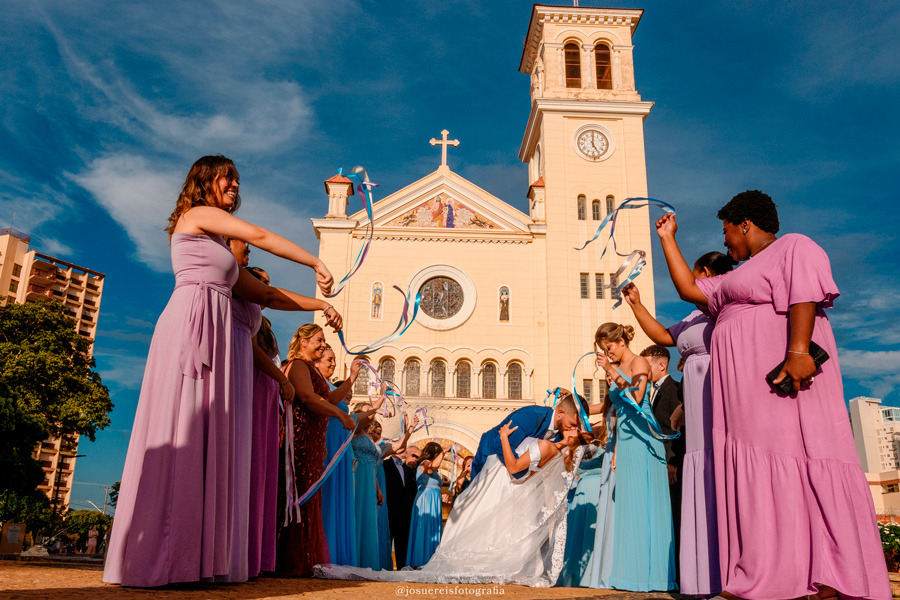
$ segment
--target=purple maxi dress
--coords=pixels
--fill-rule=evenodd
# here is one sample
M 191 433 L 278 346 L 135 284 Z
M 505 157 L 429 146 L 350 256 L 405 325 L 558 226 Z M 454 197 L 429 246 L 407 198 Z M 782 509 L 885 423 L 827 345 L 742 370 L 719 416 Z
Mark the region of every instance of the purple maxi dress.
M 261 321 L 261 310 L 258 305 L 233 296 L 232 301 L 234 365 L 234 420 L 235 426 L 234 443 L 235 449 L 234 453 L 235 468 L 234 481 L 232 559 L 231 571 L 226 579 L 233 582 L 247 581 L 249 573 L 249 540 L 251 489 L 250 485 L 253 424 L 253 376 L 254 372 L 252 338 L 259 329 Z
M 262 571 L 273 572 L 276 567 L 276 549 L 279 446 L 279 383 L 260 370 L 255 369 L 253 384 L 253 437 L 251 453 L 250 491 L 249 575 L 254 578 Z M 277 347 L 268 357 L 274 360 L 277 356 Z
M 231 289 L 238 276 L 238 267 L 230 251 L 218 237 L 176 233 L 171 238 L 171 256 L 177 286 L 158 321 L 152 339 L 122 478 L 120 493 L 103 578 L 107 582 L 139 587 L 149 587 L 227 575 L 231 568 L 233 469 L 233 369 Z
M 722 581 L 724 590 L 746 599 L 793 598 L 817 592 L 816 583 L 833 587 L 845 598 L 887 599 L 891 593 L 871 495 L 857 455 L 844 399 L 835 338 L 824 311 L 839 295 L 826 253 L 810 239 L 798 234 L 786 234 L 726 276 L 696 281 L 708 298 L 709 311 L 716 320 L 711 346 L 711 375 L 713 406 L 713 435 Z M 788 314 L 791 305 L 805 302 L 818 303 L 812 339 L 832 357 L 820 367 L 811 386 L 785 398 L 772 391 L 764 376 L 786 357 L 789 327 Z
M 684 595 L 712 595 L 721 591 L 721 579 L 719 565 L 718 533 L 715 496 L 715 473 L 713 463 L 712 422 L 712 402 L 709 373 L 710 361 L 709 350 L 714 323 L 702 312 L 697 310 L 678 323 L 668 328 L 684 361 L 683 378 L 686 448 L 683 466 L 679 590 Z

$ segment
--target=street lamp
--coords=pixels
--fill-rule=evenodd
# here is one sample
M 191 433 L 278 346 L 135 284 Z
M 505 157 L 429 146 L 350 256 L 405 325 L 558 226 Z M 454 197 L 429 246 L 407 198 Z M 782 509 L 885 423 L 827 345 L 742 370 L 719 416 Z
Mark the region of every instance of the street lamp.
M 55 483 L 53 499 L 53 507 L 55 512 L 57 508 L 58 498 L 58 493 L 60 485 L 61 473 L 62 469 L 60 467 L 61 458 L 57 458 L 57 465 Z M 75 455 L 70 457 L 73 458 L 85 457 L 87 455 Z

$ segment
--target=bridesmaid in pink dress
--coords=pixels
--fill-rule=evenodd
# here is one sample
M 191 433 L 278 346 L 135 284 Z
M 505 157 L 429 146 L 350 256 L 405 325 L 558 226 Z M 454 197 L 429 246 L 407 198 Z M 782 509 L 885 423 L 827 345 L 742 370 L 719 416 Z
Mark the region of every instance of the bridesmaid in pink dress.
M 756 190 L 738 194 L 719 211 L 727 249 L 734 260 L 747 262 L 724 276 L 696 280 L 681 255 L 674 237 L 677 226 L 673 215 L 666 215 L 656 223 L 673 281 L 682 299 L 706 307 L 716 321 L 711 342 L 711 376 L 713 407 L 713 436 L 722 585 L 724 598 L 771 599 L 800 597 L 890 599 L 891 595 L 872 499 L 856 452 L 844 399 L 835 339 L 825 312 L 838 296 L 826 253 L 809 238 L 795 233 L 776 238 L 779 227 L 776 208 L 770 197 Z M 787 360 L 775 381 L 790 378 L 794 392 L 787 396 L 776 393 L 764 378 L 770 370 Z M 831 356 L 818 370 L 808 352 L 812 340 Z
M 279 392 L 283 400 L 291 400 L 294 396 L 294 390 L 288 379 L 276 364 L 279 352 L 277 341 L 268 320 L 263 316 L 260 323 L 260 327 L 253 341 L 254 366 L 253 381 L 252 445 L 251 452 L 248 574 L 250 578 L 258 576 L 262 572 L 274 572 L 276 563 L 276 548 L 279 445 L 279 425 L 280 421 Z M 248 271 L 268 286 L 270 280 L 268 274 L 258 267 L 249 267 Z
M 220 155 L 200 158 L 191 168 L 169 222 L 176 285 L 169 302 L 158 321 L 151 344 L 122 479 L 121 489 L 103 577 L 104 581 L 138 587 L 150 587 L 227 576 L 231 570 L 234 493 L 234 361 L 231 290 L 250 301 L 272 305 L 298 303 L 281 292 L 267 288 L 239 269 L 221 236 L 251 240 L 256 246 L 282 257 L 314 268 L 322 291 L 329 291 L 334 280 L 323 263 L 300 247 L 279 236 L 230 215 L 240 204 L 238 175 L 232 161 Z M 319 308 L 323 301 L 303 299 L 307 309 Z M 331 320 L 339 323 L 339 316 L 331 310 Z

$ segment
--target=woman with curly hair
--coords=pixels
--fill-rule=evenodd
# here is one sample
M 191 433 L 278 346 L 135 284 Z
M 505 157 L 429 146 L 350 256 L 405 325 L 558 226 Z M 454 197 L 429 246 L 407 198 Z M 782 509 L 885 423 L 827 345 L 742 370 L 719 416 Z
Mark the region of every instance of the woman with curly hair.
M 304 249 L 282 237 L 232 216 L 240 204 L 238 173 L 232 161 L 221 155 L 201 157 L 190 169 L 166 229 L 169 234 L 176 286 L 154 330 L 122 479 L 121 490 L 104 573 L 104 581 L 141 588 L 226 577 L 232 572 L 233 511 L 235 454 L 234 375 L 232 292 L 248 301 L 271 307 L 301 305 L 306 310 L 325 310 L 329 321 L 339 326 L 340 316 L 324 302 L 267 287 L 239 268 L 223 237 L 239 238 L 276 255 L 313 268 L 321 290 L 328 293 L 334 280 L 323 263 Z
M 711 379 L 713 406 L 713 436 L 722 596 L 728 598 L 795 598 L 814 594 L 816 598 L 890 598 L 890 589 L 870 492 L 857 455 L 844 400 L 835 339 L 825 311 L 839 295 L 826 253 L 812 240 L 796 233 L 775 237 L 780 228 L 776 206 L 769 196 L 755 189 L 738 194 L 719 211 L 726 247 L 733 260 L 745 263 L 721 277 L 698 279 L 684 261 L 674 237 L 678 227 L 673 214 L 661 218 L 656 224 L 673 281 L 682 299 L 707 308 L 716 323 L 711 337 Z M 831 357 L 818 367 L 810 353 L 813 341 Z M 773 383 L 790 382 L 790 393 L 779 392 L 765 378 L 778 365 Z

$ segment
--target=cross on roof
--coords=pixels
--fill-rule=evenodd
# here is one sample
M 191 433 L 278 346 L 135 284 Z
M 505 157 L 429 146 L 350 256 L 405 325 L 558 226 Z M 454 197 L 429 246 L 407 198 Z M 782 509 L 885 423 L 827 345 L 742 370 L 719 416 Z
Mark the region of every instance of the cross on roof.
M 455 147 L 460 145 L 459 140 L 448 140 L 449 131 L 445 129 L 441 131 L 442 139 L 440 140 L 433 138 L 429 142 L 431 146 L 442 145 L 442 160 L 441 167 L 447 167 L 447 146 L 451 145 Z

